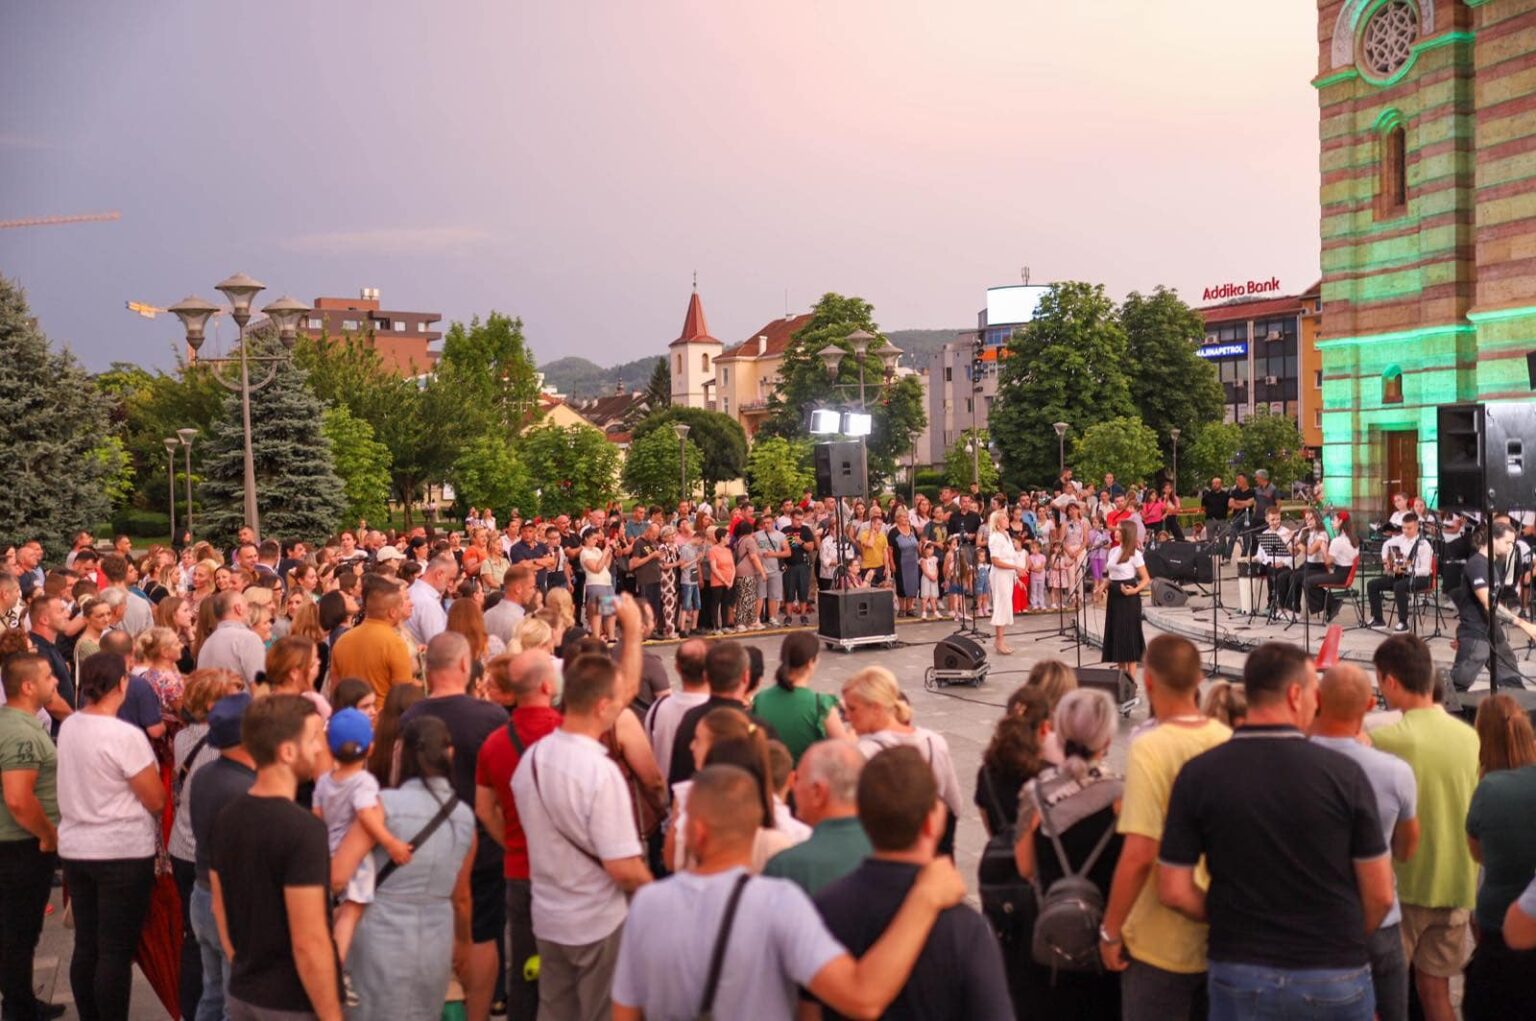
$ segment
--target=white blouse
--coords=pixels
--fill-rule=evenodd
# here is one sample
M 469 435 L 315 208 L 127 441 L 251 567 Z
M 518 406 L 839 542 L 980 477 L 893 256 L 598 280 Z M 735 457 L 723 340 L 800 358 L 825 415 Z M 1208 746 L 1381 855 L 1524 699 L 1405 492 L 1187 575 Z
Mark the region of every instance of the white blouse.
M 1358 556 L 1358 550 L 1352 545 L 1347 537 L 1341 534 L 1333 539 L 1329 546 L 1329 555 L 1335 568 L 1349 568 L 1354 564 Z
M 994 574 L 999 571 L 1010 571 L 1016 569 L 1012 566 L 1027 555 L 1015 549 L 1012 540 L 1007 532 L 993 532 L 988 539 L 988 547 L 989 557 L 993 567 Z
M 1118 550 L 1112 554 L 1106 565 L 1107 576 L 1110 581 L 1117 582 L 1129 582 L 1137 580 L 1139 571 L 1144 565 L 1143 553 L 1139 549 L 1127 560 L 1120 560 Z

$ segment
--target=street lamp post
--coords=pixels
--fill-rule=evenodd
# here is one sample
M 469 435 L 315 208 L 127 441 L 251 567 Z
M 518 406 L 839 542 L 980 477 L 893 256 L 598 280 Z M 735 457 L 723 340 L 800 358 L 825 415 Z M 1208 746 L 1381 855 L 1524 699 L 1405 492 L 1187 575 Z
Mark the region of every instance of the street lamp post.
M 174 482 L 175 463 L 177 450 L 181 442 L 175 437 L 167 437 L 163 441 L 168 457 L 168 473 L 169 519 L 171 540 L 170 544 L 174 549 L 176 538 L 176 525 L 175 508 L 176 488 Z
M 1053 422 L 1053 427 L 1058 437 L 1059 455 L 1059 475 L 1063 475 L 1065 470 L 1064 457 L 1064 436 L 1069 427 L 1067 423 L 1063 421 Z
M 276 355 L 251 355 L 246 344 L 245 328 L 250 318 L 253 298 L 266 287 L 244 273 L 237 273 L 216 286 L 230 301 L 231 315 L 238 327 L 239 358 L 206 359 L 215 378 L 222 386 L 241 395 L 244 463 L 244 521 L 260 539 L 251 427 L 250 396 L 272 382 L 281 363 L 286 361 L 295 341 L 298 321 L 310 308 L 286 295 L 261 309 L 277 327 L 284 351 Z M 205 323 L 218 309 L 204 300 L 191 295 L 169 308 L 184 324 L 188 346 L 195 352 L 203 345 Z M 267 365 L 264 379 L 252 384 L 250 369 L 252 363 Z M 219 371 L 225 366 L 238 364 L 238 380 L 226 379 Z
M 191 447 L 198 430 L 191 427 L 186 427 L 177 430 L 177 435 L 185 450 L 186 480 L 187 504 L 185 518 L 185 530 L 190 537 L 193 533 L 192 476 Z
M 691 428 L 686 422 L 674 422 L 673 429 L 679 441 L 680 463 L 680 477 L 681 483 L 680 500 L 686 500 L 688 495 L 686 463 L 686 438 Z
M 1178 443 L 1181 433 L 1181 428 L 1175 427 L 1170 429 L 1170 435 L 1172 442 L 1172 463 L 1173 479 L 1176 492 L 1178 485 Z
M 865 356 L 871 345 L 877 338 L 863 329 L 858 329 L 848 334 L 847 339 L 858 359 L 859 369 L 859 382 L 860 410 L 864 411 L 866 406 L 865 391 L 865 377 L 864 364 Z

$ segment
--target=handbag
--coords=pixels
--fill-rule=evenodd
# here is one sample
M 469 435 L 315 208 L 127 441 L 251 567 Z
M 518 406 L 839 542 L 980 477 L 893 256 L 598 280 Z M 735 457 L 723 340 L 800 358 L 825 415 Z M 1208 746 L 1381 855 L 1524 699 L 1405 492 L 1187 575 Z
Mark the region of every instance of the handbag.
M 700 1010 L 697 1016 L 698 1021 L 713 1021 L 713 1007 L 723 966 L 724 957 L 740 898 L 750 878 L 749 874 L 743 873 L 737 880 L 732 889 L 714 944 Z
M 442 803 L 438 811 L 408 843 L 413 852 L 423 845 L 448 818 L 459 804 L 459 798 L 451 793 L 447 800 Z M 375 880 L 375 888 L 381 886 L 400 867 L 391 859 L 380 868 Z

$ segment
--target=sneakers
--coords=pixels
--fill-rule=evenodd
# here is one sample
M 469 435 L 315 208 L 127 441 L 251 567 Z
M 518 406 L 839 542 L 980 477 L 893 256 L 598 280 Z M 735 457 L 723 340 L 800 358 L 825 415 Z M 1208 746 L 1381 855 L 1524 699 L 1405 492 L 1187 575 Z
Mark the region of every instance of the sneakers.
M 926 623 L 929 619 L 929 615 L 925 612 L 921 614 L 920 620 Z
M 1385 630 L 1387 626 L 1384 621 L 1374 617 L 1367 625 L 1370 629 L 1377 630 Z
M 800 624 L 803 626 L 809 626 L 810 621 L 808 615 L 802 614 L 800 617 Z
M 360 999 L 352 984 L 349 972 L 343 972 L 342 976 L 344 991 L 344 1001 L 346 1006 L 351 1007 L 355 1007 L 360 1005 Z
M 1399 621 L 1393 628 L 1394 633 L 1405 633 L 1409 631 L 1409 628 L 1407 624 Z

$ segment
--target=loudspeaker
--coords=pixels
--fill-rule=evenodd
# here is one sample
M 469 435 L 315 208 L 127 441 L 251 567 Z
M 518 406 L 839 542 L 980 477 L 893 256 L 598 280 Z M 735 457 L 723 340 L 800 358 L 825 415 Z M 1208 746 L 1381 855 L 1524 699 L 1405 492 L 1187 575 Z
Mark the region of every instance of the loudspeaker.
M 1117 667 L 1077 667 L 1076 673 L 1079 686 L 1104 691 L 1109 694 L 1118 707 L 1137 698 L 1135 682 L 1127 674 Z
M 1213 557 L 1217 554 L 1209 546 L 1192 542 L 1164 542 L 1147 549 L 1144 556 L 1149 575 L 1154 579 L 1163 578 L 1181 582 L 1211 583 L 1213 579 Z
M 1152 582 L 1152 600 L 1155 605 L 1161 607 L 1180 607 L 1185 606 L 1189 598 L 1188 593 L 1174 583 L 1164 578 L 1154 578 Z
M 945 671 L 979 671 L 985 664 L 988 658 L 985 649 L 978 643 L 967 637 L 958 634 L 946 637 L 938 642 L 934 651 L 934 669 Z
M 867 471 L 866 448 L 862 443 L 849 441 L 834 441 L 814 445 L 814 467 L 817 499 L 829 497 L 862 497 L 867 492 Z
M 888 589 L 856 589 L 839 591 L 831 590 L 819 592 L 818 605 L 818 637 L 837 644 L 864 643 L 895 640 L 895 593 Z
M 1480 706 L 1492 693 L 1484 689 L 1473 692 L 1459 692 L 1459 704 L 1456 710 L 1469 723 L 1474 723 L 1477 710 Z M 1511 687 L 1501 684 L 1498 689 L 1497 694 L 1510 696 L 1526 711 L 1532 722 L 1536 725 L 1536 691 Z M 1481 676 L 1487 677 L 1486 669 Z
M 1440 506 L 1444 509 L 1480 509 L 1485 501 L 1497 510 L 1536 508 L 1536 475 L 1527 459 L 1536 455 L 1536 403 L 1524 401 L 1483 404 L 1442 405 L 1437 409 Z

